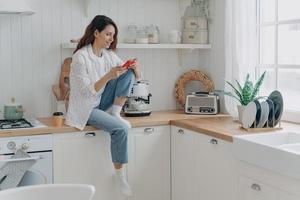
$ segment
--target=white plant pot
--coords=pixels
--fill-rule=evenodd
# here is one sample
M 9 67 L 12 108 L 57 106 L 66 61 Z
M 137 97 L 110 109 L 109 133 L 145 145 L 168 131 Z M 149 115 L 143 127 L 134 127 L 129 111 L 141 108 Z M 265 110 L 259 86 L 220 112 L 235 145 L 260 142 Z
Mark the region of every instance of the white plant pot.
M 238 118 L 240 123 L 242 123 L 242 118 L 245 107 L 246 106 L 240 105 L 237 106 L 238 110 Z

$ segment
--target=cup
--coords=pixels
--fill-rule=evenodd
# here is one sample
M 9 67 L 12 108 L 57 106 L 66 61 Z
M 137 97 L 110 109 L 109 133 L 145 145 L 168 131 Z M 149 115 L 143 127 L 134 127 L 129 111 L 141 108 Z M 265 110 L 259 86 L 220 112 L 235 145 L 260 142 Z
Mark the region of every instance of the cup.
M 176 43 L 174 44 L 178 43 L 181 43 L 181 32 L 177 30 L 173 30 L 171 31 L 170 31 L 168 35 L 168 39 L 170 43 Z
M 62 127 L 64 123 L 64 119 L 63 114 L 62 112 L 54 112 L 53 115 L 53 126 L 58 127 Z

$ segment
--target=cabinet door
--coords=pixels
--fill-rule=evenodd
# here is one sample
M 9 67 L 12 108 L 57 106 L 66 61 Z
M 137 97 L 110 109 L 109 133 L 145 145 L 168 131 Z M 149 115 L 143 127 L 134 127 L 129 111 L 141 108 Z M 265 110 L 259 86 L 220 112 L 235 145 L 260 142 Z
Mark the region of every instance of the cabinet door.
M 171 165 L 172 173 L 171 171 L 172 177 L 172 200 L 193 200 L 200 199 L 196 194 L 197 179 L 195 175 L 199 169 L 196 169 L 195 156 L 199 153 L 195 151 L 195 139 L 196 135 L 188 130 L 173 126 L 171 126 Z
M 110 150 L 110 137 L 108 133 L 99 131 L 97 132 L 82 132 L 59 134 L 54 134 L 53 155 L 54 177 L 54 183 L 72 183 L 91 184 L 96 187 L 96 193 L 93 199 L 95 200 L 104 199 L 109 200 L 122 199 L 119 192 L 115 190 L 115 185 L 113 177 L 114 171 L 111 159 Z
M 231 144 L 228 142 L 213 138 L 203 134 L 188 130 L 176 127 L 172 127 L 171 143 L 172 187 L 172 200 L 180 200 L 184 199 L 193 200 L 199 199 L 212 200 L 226 199 L 233 200 L 235 197 L 236 180 L 233 167 L 233 158 L 231 152 Z
M 128 173 L 128 178 L 129 182 L 132 187 L 134 196 L 129 199 L 140 200 L 170 200 L 170 126 L 155 126 L 151 127 L 136 128 L 129 131 L 129 162 L 127 167 Z
M 277 196 L 277 192 L 278 193 L 276 189 L 268 185 L 261 182 L 244 176 L 240 176 L 238 180 L 238 199 L 249 200 L 278 200 Z
M 234 159 L 232 155 L 231 149 L 232 145 L 231 143 L 220 139 L 215 138 L 199 133 L 195 133 L 195 151 L 196 165 L 197 173 L 195 174 L 197 178 L 197 195 L 201 199 L 211 200 L 228 199 L 233 200 L 235 196 L 236 180 L 236 176 L 234 172 Z

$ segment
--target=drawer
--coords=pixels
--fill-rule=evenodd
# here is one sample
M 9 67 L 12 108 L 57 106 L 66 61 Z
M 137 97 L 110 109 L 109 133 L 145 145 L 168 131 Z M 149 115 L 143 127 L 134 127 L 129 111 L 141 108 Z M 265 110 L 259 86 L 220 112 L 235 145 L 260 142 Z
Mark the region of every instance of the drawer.
M 278 191 L 277 189 L 269 185 L 263 183 L 257 180 L 255 180 L 245 176 L 239 176 L 238 183 L 238 199 L 249 200 L 276 200 Z

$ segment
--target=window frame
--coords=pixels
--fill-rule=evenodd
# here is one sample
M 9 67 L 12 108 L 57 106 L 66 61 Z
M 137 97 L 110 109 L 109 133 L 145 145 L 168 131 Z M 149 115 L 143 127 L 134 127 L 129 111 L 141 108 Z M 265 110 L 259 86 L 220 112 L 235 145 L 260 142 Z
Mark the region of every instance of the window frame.
M 260 16 L 261 12 L 260 5 L 261 0 L 256 0 L 257 10 L 257 25 L 258 43 L 258 47 L 257 64 L 255 68 L 255 74 L 257 79 L 262 72 L 262 69 L 273 69 L 275 72 L 275 87 L 276 91 L 278 89 L 278 85 L 279 69 L 300 69 L 300 64 L 279 64 L 278 61 L 278 34 L 279 26 L 284 25 L 289 25 L 300 24 L 300 18 L 298 19 L 284 20 L 279 20 L 278 11 L 278 6 L 279 0 L 274 0 L 275 2 L 275 12 L 274 21 L 261 22 Z M 262 64 L 261 61 L 261 34 L 260 36 L 261 31 L 261 27 L 267 27 L 270 26 L 274 27 L 274 64 Z M 300 111 L 284 109 L 283 113 L 282 120 L 292 122 L 300 123 Z

